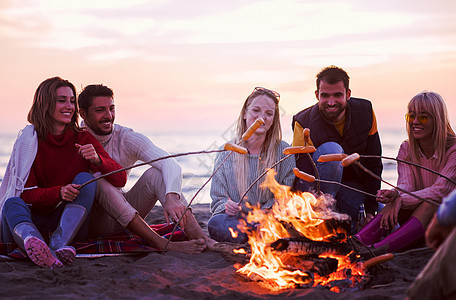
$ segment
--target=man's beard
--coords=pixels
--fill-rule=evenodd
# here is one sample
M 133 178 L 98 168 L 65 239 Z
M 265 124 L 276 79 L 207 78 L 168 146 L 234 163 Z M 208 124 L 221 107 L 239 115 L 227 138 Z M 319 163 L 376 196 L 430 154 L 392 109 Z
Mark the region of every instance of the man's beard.
M 92 129 L 95 134 L 101 136 L 106 135 L 110 135 L 112 133 L 113 129 L 113 124 L 112 122 L 110 128 L 109 130 L 103 129 L 101 125 L 102 123 L 107 121 L 111 122 L 113 121 L 111 120 L 104 120 L 100 122 L 100 127 L 97 127 L 96 130 L 94 130 Z
M 346 107 L 346 105 L 342 106 L 341 104 L 336 104 L 331 107 L 335 107 L 338 109 L 334 111 L 328 111 L 329 106 L 327 105 L 323 105 L 323 107 L 320 107 L 320 111 L 324 117 L 324 118 L 333 123 L 337 123 L 339 120 L 338 119 L 343 112 L 345 111 Z

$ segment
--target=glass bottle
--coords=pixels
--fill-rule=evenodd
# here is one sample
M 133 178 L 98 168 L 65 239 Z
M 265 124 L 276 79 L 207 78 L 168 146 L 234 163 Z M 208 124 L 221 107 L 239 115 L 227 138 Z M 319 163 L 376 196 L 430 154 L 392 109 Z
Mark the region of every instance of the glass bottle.
M 358 231 L 362 229 L 365 224 L 366 218 L 366 214 L 364 204 L 361 204 L 359 208 L 358 218 L 358 222 L 357 227 Z

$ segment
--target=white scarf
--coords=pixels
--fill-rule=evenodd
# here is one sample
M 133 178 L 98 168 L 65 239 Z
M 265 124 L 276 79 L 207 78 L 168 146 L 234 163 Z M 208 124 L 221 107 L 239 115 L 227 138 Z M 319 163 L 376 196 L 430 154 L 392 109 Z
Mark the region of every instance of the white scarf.
M 31 168 L 37 154 L 38 142 L 37 134 L 33 125 L 28 125 L 20 131 L 14 144 L 12 153 L 6 169 L 6 171 L 0 186 L 0 220 L 1 220 L 3 207 L 5 202 L 8 198 L 20 196 L 24 189 L 24 187 L 30 173 Z M 1 229 L 1 222 L 0 223 L 0 231 Z

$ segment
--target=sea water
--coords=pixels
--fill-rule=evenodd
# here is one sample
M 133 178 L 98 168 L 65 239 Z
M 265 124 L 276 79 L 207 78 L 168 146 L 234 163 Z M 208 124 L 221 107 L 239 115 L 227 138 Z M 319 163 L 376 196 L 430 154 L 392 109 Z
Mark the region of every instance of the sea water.
M 216 150 L 232 138 L 233 134 L 232 128 L 223 131 L 212 133 L 203 132 L 185 133 L 164 133 L 142 132 L 152 140 L 154 144 L 166 150 L 171 154 L 175 154 L 187 152 Z M 183 180 L 182 191 L 188 202 L 194 197 L 193 203 L 210 203 L 210 182 L 202 188 L 212 174 L 214 165 L 215 153 L 211 154 L 203 154 L 183 156 L 176 158 L 183 170 Z M 379 131 L 382 144 L 383 156 L 392 157 L 396 157 L 400 145 L 406 138 L 405 130 L 401 129 L 388 129 Z M 13 133 L 0 134 L 0 179 L 2 179 L 8 162 L 17 133 Z M 396 162 L 391 160 L 383 160 L 384 169 L 382 176 L 384 180 L 395 185 L 397 179 Z M 131 170 L 130 176 L 127 184 L 125 188 L 130 189 L 148 166 L 141 166 Z M 283 138 L 287 142 L 291 143 L 291 134 L 285 132 Z M 391 188 L 387 185 L 382 183 L 382 188 Z

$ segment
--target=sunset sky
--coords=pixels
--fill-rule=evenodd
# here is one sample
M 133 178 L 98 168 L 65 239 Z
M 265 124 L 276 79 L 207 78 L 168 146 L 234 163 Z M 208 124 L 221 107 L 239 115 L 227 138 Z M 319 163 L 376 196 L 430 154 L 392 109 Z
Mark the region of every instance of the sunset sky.
M 281 93 L 282 128 L 289 133 L 291 115 L 315 103 L 315 75 L 321 68 L 333 64 L 345 69 L 350 74 L 352 95 L 373 101 L 380 129 L 403 128 L 406 105 L 410 98 L 425 89 L 439 92 L 447 102 L 453 125 L 456 119 L 456 0 L 383 0 L 303 1 L 281 0 L 272 1 L 162 0 L 83 0 L 73 1 L 51 0 L 1 0 L 0 5 L 0 86 L 0 132 L 16 132 L 26 124 L 26 117 L 36 88 L 47 77 L 60 76 L 73 82 L 79 91 L 87 84 L 102 83 L 114 88 L 118 123 L 150 132 L 197 131 L 221 132 L 232 124 L 239 114 L 242 103 L 255 86 L 263 86 Z

